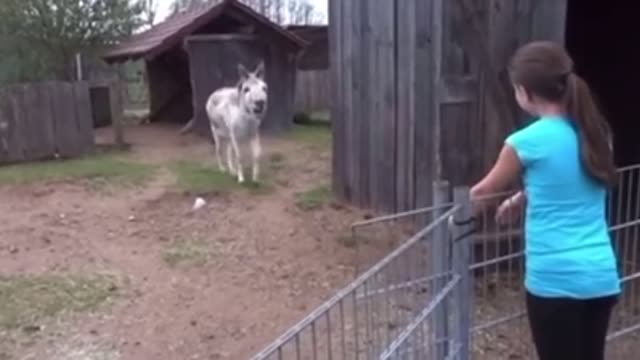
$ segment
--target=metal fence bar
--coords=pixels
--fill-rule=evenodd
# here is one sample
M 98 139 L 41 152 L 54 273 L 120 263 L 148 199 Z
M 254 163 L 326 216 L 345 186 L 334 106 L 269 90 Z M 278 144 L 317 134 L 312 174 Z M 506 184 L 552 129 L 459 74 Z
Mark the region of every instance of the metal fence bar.
M 435 298 L 428 304 L 425 307 L 416 318 L 414 318 L 411 322 L 390 345 L 381 355 L 380 358 L 382 360 L 391 358 L 392 355 L 397 352 L 400 348 L 432 312 L 436 309 L 438 305 L 442 304 L 449 293 L 453 291 L 461 279 L 461 275 L 454 274 L 444 287 L 440 290 Z
M 356 222 L 351 225 L 351 229 L 367 226 L 383 222 L 393 221 L 417 215 L 424 214 L 432 213 L 440 210 L 450 209 L 453 204 L 448 202 L 444 202 L 442 203 L 437 203 L 432 206 L 421 208 L 393 214 L 381 216 L 370 219 L 360 221 Z
M 460 343 L 461 347 L 459 360 L 467 360 L 471 359 L 469 330 L 472 325 L 471 313 L 472 283 L 469 270 L 470 262 L 470 251 L 471 239 L 474 229 L 474 222 L 473 211 L 470 200 L 468 188 L 456 188 L 454 191 L 454 202 L 460 206 L 459 210 L 455 215 L 450 218 L 450 229 L 452 236 L 452 267 L 457 274 L 461 276 L 460 285 L 454 290 L 454 295 L 456 307 L 455 312 L 455 321 L 453 329 L 453 334 Z
M 448 224 L 444 224 L 435 229 L 432 244 L 431 254 L 432 270 L 433 274 L 442 274 L 447 273 L 451 270 L 450 255 L 450 248 L 448 228 Z M 448 324 L 449 314 L 448 303 L 444 301 L 443 305 L 436 308 L 434 318 L 434 330 L 436 338 L 441 339 L 447 339 L 449 336 L 449 329 Z M 435 182 L 433 188 L 434 204 L 437 206 L 441 204 L 447 204 L 451 202 L 451 190 L 448 182 L 443 181 L 441 182 Z M 436 359 L 446 358 L 448 348 L 444 346 L 436 346 Z M 435 211 L 434 216 L 440 215 L 443 211 Z M 439 282 L 438 285 L 443 285 Z

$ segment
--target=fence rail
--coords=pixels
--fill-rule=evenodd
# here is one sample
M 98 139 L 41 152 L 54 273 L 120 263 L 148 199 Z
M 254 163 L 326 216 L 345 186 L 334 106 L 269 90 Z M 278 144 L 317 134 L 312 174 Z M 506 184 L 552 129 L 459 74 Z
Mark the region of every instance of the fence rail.
M 253 359 L 381 359 L 484 360 L 535 359 L 535 350 L 531 341 L 524 303 L 525 290 L 523 285 L 524 263 L 522 228 L 523 213 L 513 214 L 509 226 L 496 226 L 492 208 L 472 218 L 468 189 L 455 188 L 452 202 L 441 185 L 434 188 L 436 206 L 354 223 L 354 231 L 391 223 L 398 224 L 405 218 L 424 225 L 425 215 L 433 220 L 363 273 L 353 282 Z M 640 165 L 619 169 L 619 182 L 608 197 L 607 212 L 610 230 L 619 261 L 623 292 L 614 311 L 608 336 L 607 359 L 622 360 L 635 358 L 640 351 L 640 187 Z M 496 203 L 511 195 L 507 193 L 489 197 L 484 200 Z M 400 225 L 399 235 L 407 230 Z
M 0 89 L 0 164 L 35 160 L 58 157 L 70 157 L 82 155 L 92 150 L 94 145 L 91 102 L 88 83 L 82 82 L 55 82 L 32 83 L 13 85 Z

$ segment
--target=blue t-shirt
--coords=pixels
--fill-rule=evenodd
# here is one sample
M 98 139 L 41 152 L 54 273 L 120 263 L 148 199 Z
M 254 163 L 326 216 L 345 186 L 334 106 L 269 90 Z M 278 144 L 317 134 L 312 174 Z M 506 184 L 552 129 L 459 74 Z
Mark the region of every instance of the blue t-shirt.
M 527 200 L 525 223 L 525 251 L 526 265 L 525 288 L 534 295 L 542 297 L 566 297 L 582 299 L 613 295 L 621 291 L 619 273 L 606 219 L 606 188 L 590 177 L 581 162 L 578 134 L 571 121 L 561 117 L 543 117 L 509 136 L 506 141 L 516 152 L 523 166 L 523 177 Z

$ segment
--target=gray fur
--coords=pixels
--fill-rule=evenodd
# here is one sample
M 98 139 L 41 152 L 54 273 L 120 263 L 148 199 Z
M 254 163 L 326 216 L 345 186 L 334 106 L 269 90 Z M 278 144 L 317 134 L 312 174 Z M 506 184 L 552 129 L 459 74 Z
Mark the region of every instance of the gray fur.
M 267 111 L 268 98 L 267 93 L 267 86 L 264 80 L 264 65 L 262 61 L 253 72 L 248 72 L 242 64 L 238 65 L 240 79 L 235 87 L 224 87 L 213 92 L 209 97 L 205 107 L 210 123 L 211 129 L 215 144 L 216 159 L 220 170 L 224 172 L 228 169 L 232 175 L 237 176 L 238 182 L 244 182 L 243 164 L 244 150 L 248 144 L 251 150 L 252 170 L 252 181 L 258 181 L 261 150 L 259 131 L 260 125 Z M 222 160 L 222 153 L 226 153 L 226 168 Z

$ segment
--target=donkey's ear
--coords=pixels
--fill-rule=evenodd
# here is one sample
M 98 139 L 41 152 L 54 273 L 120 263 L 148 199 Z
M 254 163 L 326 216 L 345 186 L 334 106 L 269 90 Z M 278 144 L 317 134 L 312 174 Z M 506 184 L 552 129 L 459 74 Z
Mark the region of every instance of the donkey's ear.
M 264 79 L 265 71 L 265 66 L 264 61 L 260 61 L 254 72 L 254 75 L 259 78 L 262 79 Z
M 238 72 L 241 79 L 245 79 L 249 77 L 249 72 L 242 64 L 238 64 Z

